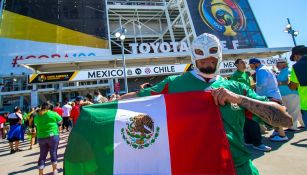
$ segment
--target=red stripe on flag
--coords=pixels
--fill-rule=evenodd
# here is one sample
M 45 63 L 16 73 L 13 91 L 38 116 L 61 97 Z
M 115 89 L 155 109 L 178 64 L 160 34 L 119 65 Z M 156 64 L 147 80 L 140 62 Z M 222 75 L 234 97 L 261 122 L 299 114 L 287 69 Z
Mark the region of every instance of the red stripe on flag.
M 160 92 L 151 91 L 151 93 L 150 91 L 151 95 L 155 95 L 166 94 L 168 93 L 169 84 L 166 84 L 163 90 Z
M 210 92 L 193 92 L 189 93 L 184 93 L 165 95 L 166 106 L 167 114 L 168 130 L 170 151 L 172 174 L 189 174 L 226 175 L 235 174 L 234 166 L 228 142 L 223 125 L 221 115 L 218 106 L 215 105 Z

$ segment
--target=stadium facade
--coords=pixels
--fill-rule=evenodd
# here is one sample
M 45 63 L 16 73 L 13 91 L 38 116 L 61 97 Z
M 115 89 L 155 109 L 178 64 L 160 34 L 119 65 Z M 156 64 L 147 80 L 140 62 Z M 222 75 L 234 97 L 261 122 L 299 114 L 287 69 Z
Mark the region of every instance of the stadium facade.
M 145 82 L 155 83 L 161 81 L 167 75 L 184 73 L 192 68 L 189 47 L 194 38 L 198 35 L 205 32 L 217 35 L 223 43 L 224 51 L 223 56 L 225 60 L 220 68 L 221 74 L 226 75 L 231 74 L 235 69 L 233 63 L 234 58 L 243 58 L 258 57 L 263 59 L 266 64 L 275 64 L 275 60 L 271 56 L 278 55 L 289 51 L 289 48 L 268 48 L 251 8 L 247 0 L 109 0 L 1 0 L 0 19 L 0 75 L 1 81 L 0 110 L 7 110 L 16 105 L 24 107 L 35 106 L 45 100 L 64 102 L 65 98 L 69 100 L 78 95 L 84 95 L 97 89 L 101 90 L 104 95 L 123 91 L 123 57 L 126 61 L 126 71 L 130 91 L 136 91 L 139 85 Z M 123 27 L 127 31 L 123 42 L 115 36 L 116 32 L 122 31 Z

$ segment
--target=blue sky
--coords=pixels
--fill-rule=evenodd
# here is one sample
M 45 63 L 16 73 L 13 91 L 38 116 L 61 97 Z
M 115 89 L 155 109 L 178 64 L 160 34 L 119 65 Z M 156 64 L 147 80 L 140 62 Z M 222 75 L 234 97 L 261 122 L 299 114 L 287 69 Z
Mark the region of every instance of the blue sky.
M 292 47 L 294 46 L 291 35 L 284 32 L 284 29 L 287 23 L 286 17 L 289 17 L 292 25 L 295 30 L 299 31 L 299 36 L 295 38 L 298 45 L 303 44 L 307 46 L 307 0 L 248 0 L 264 36 L 269 48 L 270 47 Z

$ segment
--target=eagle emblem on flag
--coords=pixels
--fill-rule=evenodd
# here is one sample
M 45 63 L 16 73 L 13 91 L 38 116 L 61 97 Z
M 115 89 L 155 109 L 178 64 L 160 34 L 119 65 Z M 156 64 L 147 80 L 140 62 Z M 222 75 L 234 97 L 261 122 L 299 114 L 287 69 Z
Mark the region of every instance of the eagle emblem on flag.
M 160 129 L 158 126 L 156 127 L 153 125 L 155 124 L 153 120 L 149 115 L 145 114 L 139 114 L 139 115 L 129 118 L 128 122 L 126 123 L 127 127 L 121 129 L 121 133 L 122 137 L 128 145 L 135 149 L 142 149 L 146 148 L 155 143 L 156 139 L 158 138 Z

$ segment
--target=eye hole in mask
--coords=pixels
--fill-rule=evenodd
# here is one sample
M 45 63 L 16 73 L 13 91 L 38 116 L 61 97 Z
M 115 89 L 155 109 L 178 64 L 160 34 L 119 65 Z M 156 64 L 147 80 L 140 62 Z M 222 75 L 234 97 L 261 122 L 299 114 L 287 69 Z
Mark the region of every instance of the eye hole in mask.
M 196 49 L 194 50 L 195 54 L 203 56 L 204 54 L 204 52 L 203 51 L 199 49 Z
M 218 51 L 218 47 L 213 47 L 209 49 L 209 53 L 212 54 L 216 54 Z

